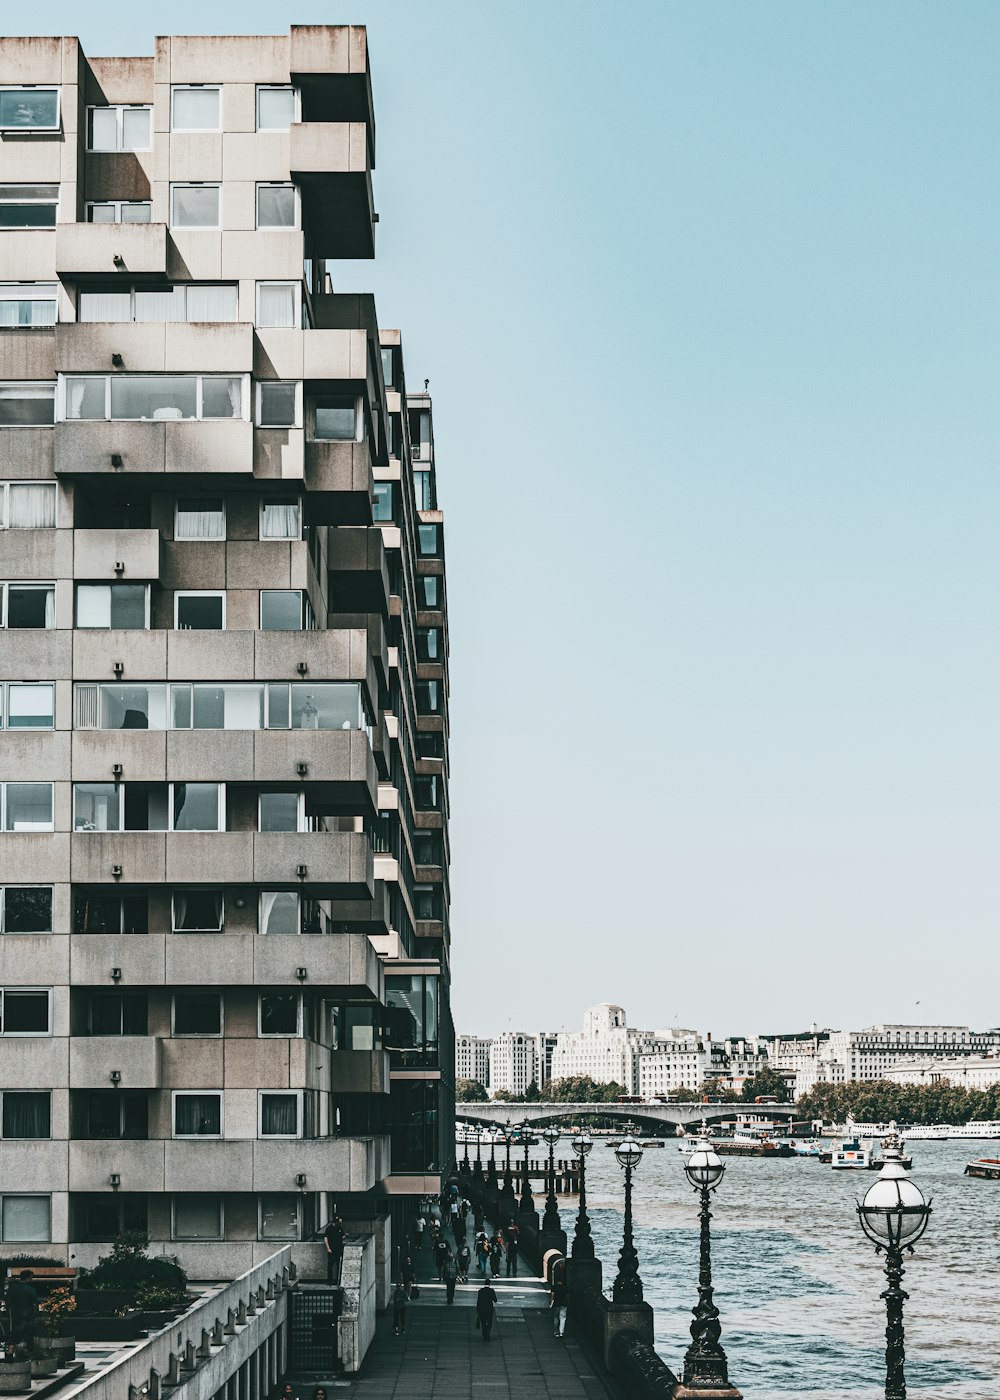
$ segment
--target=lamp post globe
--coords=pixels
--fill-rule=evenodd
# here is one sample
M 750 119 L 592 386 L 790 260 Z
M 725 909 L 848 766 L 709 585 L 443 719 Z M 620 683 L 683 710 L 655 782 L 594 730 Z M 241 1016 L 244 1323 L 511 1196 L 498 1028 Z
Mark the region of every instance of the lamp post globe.
M 514 1126 L 508 1117 L 502 1130 L 505 1149 L 505 1164 L 503 1180 L 503 1184 L 499 1194 L 499 1208 L 503 1224 L 509 1222 L 516 1212 L 516 1201 L 511 1170 L 511 1150 L 514 1134 Z
M 623 1243 L 619 1259 L 618 1273 L 614 1281 L 612 1292 L 613 1300 L 618 1303 L 637 1303 L 642 1301 L 643 1289 L 638 1270 L 638 1256 L 634 1246 L 632 1222 L 632 1175 L 641 1161 L 642 1150 L 637 1142 L 627 1134 L 615 1149 L 616 1157 L 625 1174 L 625 1189 Z
M 593 1140 L 586 1132 L 580 1131 L 573 1137 L 572 1148 L 579 1162 L 579 1198 L 577 1218 L 571 1252 L 572 1258 L 576 1260 L 582 1259 L 591 1260 L 595 1258 L 595 1254 L 586 1202 L 586 1184 L 585 1179 L 586 1159 L 593 1146 Z
M 903 1306 L 909 1295 L 902 1288 L 904 1249 L 911 1251 L 926 1229 L 932 1206 L 909 1176 L 902 1161 L 899 1145 L 886 1146 L 884 1164 L 878 1178 L 857 1205 L 860 1227 L 879 1252 L 885 1251 L 887 1287 L 881 1295 L 886 1304 L 886 1400 L 906 1400 Z
M 695 1387 L 728 1386 L 728 1365 L 725 1353 L 720 1343 L 721 1325 L 713 1294 L 710 1247 L 711 1196 L 721 1182 L 725 1171 L 725 1166 L 709 1139 L 703 1135 L 697 1139 L 684 1168 L 689 1183 L 699 1194 L 700 1256 L 698 1302 L 693 1311 L 693 1320 L 690 1326 L 692 1341 L 685 1355 L 683 1379 L 685 1385 Z
M 541 1135 L 548 1148 L 547 1183 L 546 1203 L 542 1226 L 543 1230 L 557 1232 L 561 1230 L 561 1223 L 555 1191 L 555 1177 L 554 1154 L 555 1147 L 561 1135 L 559 1129 L 551 1125 L 544 1129 Z

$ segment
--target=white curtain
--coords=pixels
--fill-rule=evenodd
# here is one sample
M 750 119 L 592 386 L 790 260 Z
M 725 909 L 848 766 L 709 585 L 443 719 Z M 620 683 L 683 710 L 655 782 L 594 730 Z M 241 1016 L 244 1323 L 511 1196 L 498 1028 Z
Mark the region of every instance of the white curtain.
M 95 683 L 78 683 L 75 687 L 75 713 L 74 724 L 77 729 L 100 729 L 100 687 Z
M 300 534 L 299 525 L 299 503 L 294 502 L 265 502 L 263 506 L 262 539 L 298 539 Z
M 265 934 L 296 934 L 298 930 L 298 896 L 295 892 L 285 891 L 262 892 L 261 900 L 260 933 Z
M 184 304 L 185 290 L 183 286 L 164 291 L 136 291 L 135 296 L 135 318 L 137 322 L 148 323 L 157 323 L 180 322 L 184 320 Z
M 80 293 L 78 318 L 80 322 L 120 323 L 132 321 L 131 292 L 93 292 L 85 291 Z
M 13 528 L 51 528 L 55 526 L 56 502 L 55 485 L 50 483 L 13 483 L 10 489 L 10 508 L 9 525 Z
M 2 1234 L 5 1242 L 48 1242 L 51 1238 L 51 1197 L 42 1195 L 4 1195 L 2 1203 Z
M 177 533 L 176 538 L 186 540 L 209 539 L 218 539 L 224 535 L 224 510 L 221 501 L 215 500 L 198 501 L 194 499 L 182 499 L 178 505 Z
M 53 587 L 46 592 L 45 597 L 45 603 L 44 624 L 45 628 L 50 629 L 54 628 L 55 624 L 55 593 Z
M 237 288 L 233 285 L 189 285 L 187 289 L 186 318 L 187 322 L 231 322 L 237 319 Z
M 278 284 L 259 284 L 259 324 L 264 327 L 296 327 L 295 309 L 295 283 L 280 283 Z
M 241 378 L 232 378 L 227 381 L 227 388 L 229 399 L 232 409 L 232 418 L 239 419 L 242 415 L 242 392 L 243 382 Z
M 67 380 L 66 389 L 67 396 L 66 415 L 68 419 L 80 419 L 82 410 L 87 382 L 82 379 Z
M 79 585 L 77 591 L 76 610 L 78 627 L 93 628 L 111 628 L 111 590 L 109 585 Z

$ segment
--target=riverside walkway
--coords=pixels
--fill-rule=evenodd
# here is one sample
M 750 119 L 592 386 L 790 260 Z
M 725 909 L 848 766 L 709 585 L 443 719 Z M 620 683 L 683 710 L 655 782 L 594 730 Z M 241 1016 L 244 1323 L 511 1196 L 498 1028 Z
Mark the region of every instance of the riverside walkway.
M 458 1285 L 453 1306 L 446 1303 L 445 1285 L 438 1283 L 427 1246 L 415 1258 L 421 1297 L 408 1305 L 405 1336 L 393 1334 L 391 1309 L 378 1322 L 376 1336 L 349 1393 L 361 1400 L 625 1400 L 624 1393 L 581 1344 L 570 1323 L 563 1339 L 554 1337 L 546 1284 L 520 1260 L 521 1277 L 491 1279 L 499 1300 L 491 1341 L 486 1344 L 475 1327 L 475 1300 L 482 1281 L 476 1269 L 466 1285 Z

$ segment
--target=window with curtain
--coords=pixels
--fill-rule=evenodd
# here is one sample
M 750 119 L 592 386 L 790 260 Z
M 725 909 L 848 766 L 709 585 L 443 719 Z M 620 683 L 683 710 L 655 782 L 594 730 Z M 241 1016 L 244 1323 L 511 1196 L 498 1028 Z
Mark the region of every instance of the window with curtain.
M 257 131 L 287 131 L 295 118 L 295 88 L 288 86 L 257 85 Z
M 6 517 L 8 528 L 54 528 L 56 523 L 56 483 L 35 483 L 15 482 L 6 486 L 9 503 Z
M 242 415 L 242 388 L 243 382 L 241 377 L 209 377 L 202 377 L 202 418 L 239 419 Z
M 224 498 L 220 497 L 208 497 L 202 498 L 182 497 L 177 500 L 175 531 L 175 540 L 224 540 L 226 531 Z
M 172 925 L 174 933 L 193 932 L 221 932 L 223 925 L 224 903 L 222 890 L 192 890 L 175 892 L 173 896 L 173 920 Z
M 262 540 L 298 540 L 301 535 L 301 515 L 300 504 L 297 499 L 280 499 L 275 501 L 266 500 L 261 503 L 260 536 Z
M 22 284 L 0 284 L 0 328 L 26 328 L 55 325 L 57 317 L 57 285 L 44 283 L 26 283 Z
M 297 935 L 299 931 L 299 895 L 294 891 L 263 891 L 260 896 L 260 933 L 267 935 Z
M 49 1242 L 51 1238 L 51 1197 L 47 1195 L 5 1195 L 0 1200 L 0 1234 L 4 1243 L 21 1242 Z
M 262 183 L 257 185 L 257 229 L 293 229 L 297 226 L 295 185 L 289 183 Z
M 192 284 L 179 284 L 165 289 L 129 289 L 111 288 L 80 291 L 78 303 L 78 320 L 85 322 L 194 323 L 235 322 L 238 312 L 238 287 L 234 284 Z
M 3 624 L 8 628 L 53 628 L 55 620 L 55 591 L 54 584 L 34 585 L 36 584 L 2 584 Z
M 299 1109 L 298 1096 L 294 1093 L 278 1093 L 262 1092 L 260 1096 L 260 1137 L 280 1137 L 291 1138 L 299 1136 Z
M 54 422 L 55 393 L 55 383 L 38 381 L 11 381 L 0 383 L 0 426 L 26 427 L 31 426 L 48 426 Z
M 176 85 L 171 88 L 171 126 L 173 131 L 191 131 L 212 132 L 221 130 L 221 88 L 217 86 L 191 85 Z
M 222 1093 L 198 1093 L 176 1092 L 174 1099 L 174 1137 L 220 1136 L 222 1121 Z
M 148 586 L 144 584 L 78 584 L 76 592 L 76 624 L 78 628 L 145 630 L 148 625 Z
M 278 328 L 282 327 L 293 328 L 298 327 L 300 318 L 299 305 L 300 288 L 298 282 L 257 282 L 257 326 Z
M 50 1091 L 23 1091 L 5 1090 L 2 1097 L 2 1135 L 4 1139 L 47 1139 L 51 1137 L 50 1118 Z

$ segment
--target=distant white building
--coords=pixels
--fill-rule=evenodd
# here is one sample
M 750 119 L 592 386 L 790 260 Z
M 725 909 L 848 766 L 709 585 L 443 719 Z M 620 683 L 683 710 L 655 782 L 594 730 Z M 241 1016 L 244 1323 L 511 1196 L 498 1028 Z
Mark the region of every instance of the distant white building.
M 983 1055 L 964 1057 L 944 1057 L 927 1060 L 902 1060 L 887 1070 L 884 1077 L 893 1083 L 918 1086 L 945 1082 L 966 1089 L 983 1089 L 1000 1083 L 1000 1057 Z
M 1000 1045 L 1000 1031 L 976 1033 L 966 1026 L 942 1025 L 880 1024 L 855 1031 L 832 1031 L 822 1051 L 822 1058 L 839 1062 L 844 1069 L 846 1081 L 870 1081 L 888 1077 L 888 1071 L 905 1060 L 930 1059 L 946 1056 L 959 1057 L 981 1055 Z
M 675 1042 L 668 1047 L 638 1055 L 638 1094 L 644 1098 L 649 1098 L 682 1088 L 692 1090 L 701 1089 L 711 1057 L 697 1036 L 680 1033 Z
M 456 1038 L 456 1052 L 455 1071 L 456 1079 L 465 1079 L 480 1083 L 485 1088 L 490 1088 L 490 1055 L 491 1039 L 469 1035 L 458 1034 Z
M 490 1041 L 489 1058 L 490 1092 L 494 1097 L 499 1090 L 523 1095 L 536 1076 L 535 1036 L 524 1032 L 505 1032 Z
M 619 1083 L 627 1094 L 639 1094 L 639 1057 L 662 1050 L 669 1052 L 678 1037 L 692 1037 L 695 1033 L 686 1031 L 645 1031 L 627 1027 L 624 1008 L 606 1002 L 586 1010 L 582 1032 L 559 1032 L 552 1057 L 551 1074 L 552 1079 L 586 1076 L 599 1083 Z
M 553 1056 L 558 1038 L 558 1032 L 539 1032 L 534 1035 L 535 1047 L 536 1076 L 539 1089 L 543 1088 L 552 1076 L 551 1069 Z

